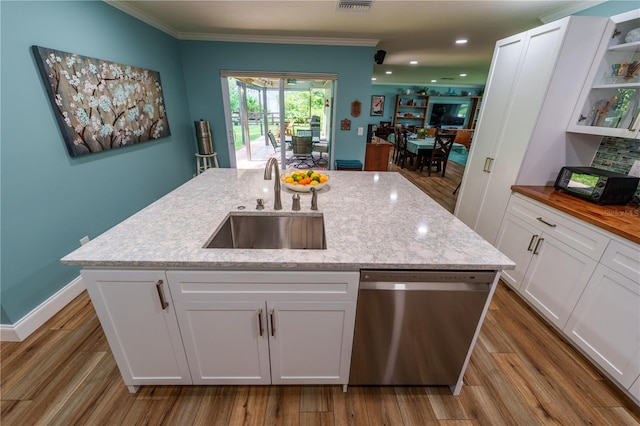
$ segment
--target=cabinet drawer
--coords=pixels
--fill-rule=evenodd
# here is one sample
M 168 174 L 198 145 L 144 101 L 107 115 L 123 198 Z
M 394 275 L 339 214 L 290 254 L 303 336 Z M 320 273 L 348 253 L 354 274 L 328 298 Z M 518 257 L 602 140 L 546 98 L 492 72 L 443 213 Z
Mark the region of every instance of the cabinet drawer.
M 627 244 L 616 240 L 612 240 L 605 252 L 602 258 L 601 263 L 605 265 L 635 282 L 640 284 L 640 246 L 632 243 Z
M 240 300 L 244 301 L 253 300 L 269 300 L 274 297 L 278 300 L 350 301 L 356 301 L 359 278 L 359 272 L 340 272 L 294 271 L 290 272 L 240 271 L 168 271 L 167 276 L 174 299 L 178 302 L 194 302 Z
M 555 210 L 550 209 L 542 205 L 516 194 L 512 194 L 507 211 L 534 226 L 535 226 L 543 232 L 559 240 L 595 260 L 599 260 L 606 248 L 609 241 L 608 237 L 590 227 L 578 220 Z

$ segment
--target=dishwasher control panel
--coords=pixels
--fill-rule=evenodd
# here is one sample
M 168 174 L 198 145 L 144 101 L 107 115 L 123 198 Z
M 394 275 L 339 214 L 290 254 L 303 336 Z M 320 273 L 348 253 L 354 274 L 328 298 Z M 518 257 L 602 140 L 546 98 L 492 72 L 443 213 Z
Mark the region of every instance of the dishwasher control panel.
M 369 281 L 382 282 L 454 282 L 477 283 L 492 283 L 496 275 L 496 271 L 474 271 L 440 270 L 361 270 L 360 279 L 361 282 Z

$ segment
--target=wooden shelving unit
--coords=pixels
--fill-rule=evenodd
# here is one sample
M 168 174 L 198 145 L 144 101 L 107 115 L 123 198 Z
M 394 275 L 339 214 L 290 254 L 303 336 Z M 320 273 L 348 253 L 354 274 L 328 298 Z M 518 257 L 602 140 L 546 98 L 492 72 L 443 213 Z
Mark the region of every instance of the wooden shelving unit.
M 469 111 L 469 118 L 466 122 L 466 128 L 474 129 L 478 118 L 480 102 L 482 98 L 481 96 L 451 96 L 409 95 L 402 95 L 396 95 L 396 102 L 393 120 L 393 125 L 400 124 L 407 126 L 424 127 L 427 122 L 427 115 L 430 103 L 437 98 L 465 98 L 470 100 Z
M 429 102 L 429 95 L 397 95 L 394 116 L 394 126 L 397 124 L 403 124 L 408 126 L 423 127 L 425 126 L 426 115 Z

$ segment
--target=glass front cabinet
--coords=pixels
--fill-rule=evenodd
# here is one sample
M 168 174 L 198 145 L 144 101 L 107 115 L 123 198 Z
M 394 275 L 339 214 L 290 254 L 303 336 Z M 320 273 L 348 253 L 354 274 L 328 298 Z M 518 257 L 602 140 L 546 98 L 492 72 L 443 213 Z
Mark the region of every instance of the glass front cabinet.
M 640 135 L 640 8 L 614 17 L 613 17 L 595 59 L 568 128 L 569 132 L 639 139 Z

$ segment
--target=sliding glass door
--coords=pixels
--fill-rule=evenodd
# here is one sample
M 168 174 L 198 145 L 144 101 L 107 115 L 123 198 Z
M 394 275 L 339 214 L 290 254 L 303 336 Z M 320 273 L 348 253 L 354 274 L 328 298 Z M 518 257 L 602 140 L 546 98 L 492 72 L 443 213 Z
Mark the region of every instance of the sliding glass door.
M 242 168 L 262 168 L 269 158 L 277 158 L 283 170 L 289 167 L 308 168 L 327 168 L 330 163 L 331 151 L 331 142 L 333 138 L 333 98 L 335 90 L 335 75 L 281 74 L 234 72 L 222 72 L 222 81 L 231 167 Z M 294 151 L 294 138 L 299 135 L 312 135 L 312 151 L 310 156 L 305 157 Z

